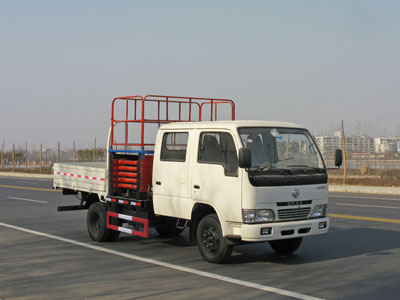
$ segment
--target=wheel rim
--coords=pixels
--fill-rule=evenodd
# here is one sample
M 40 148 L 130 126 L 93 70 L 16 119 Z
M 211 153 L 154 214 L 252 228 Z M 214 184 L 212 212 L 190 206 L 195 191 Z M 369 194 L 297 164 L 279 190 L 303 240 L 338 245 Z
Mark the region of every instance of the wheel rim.
M 101 228 L 101 225 L 99 216 L 96 214 L 92 214 L 90 218 L 90 220 L 92 225 L 92 229 L 95 234 L 99 232 Z
M 215 227 L 211 226 L 208 226 L 204 228 L 202 242 L 205 249 L 209 252 L 213 254 L 214 254 L 218 251 L 220 243 L 220 239 Z
M 100 223 L 98 218 L 95 223 L 95 230 L 97 233 L 100 229 Z

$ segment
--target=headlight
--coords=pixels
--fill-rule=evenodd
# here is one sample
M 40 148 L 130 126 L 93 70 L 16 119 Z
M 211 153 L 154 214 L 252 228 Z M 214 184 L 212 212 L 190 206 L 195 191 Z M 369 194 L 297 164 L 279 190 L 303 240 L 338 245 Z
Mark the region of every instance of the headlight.
M 255 222 L 258 223 L 262 223 L 273 222 L 274 220 L 274 214 L 272 210 L 266 209 L 259 209 L 261 210 L 256 210 L 256 217 Z
M 273 222 L 274 220 L 274 214 L 272 210 L 268 209 L 260 209 L 254 210 L 244 209 L 242 210 L 243 222 L 246 223 L 266 223 Z
M 246 223 L 254 223 L 255 221 L 255 210 L 250 210 L 244 209 L 242 210 L 243 222 Z
M 314 207 L 313 212 L 312 210 L 311 218 L 316 218 L 325 217 L 326 213 L 327 205 L 325 204 L 321 204 L 323 205 L 318 205 Z

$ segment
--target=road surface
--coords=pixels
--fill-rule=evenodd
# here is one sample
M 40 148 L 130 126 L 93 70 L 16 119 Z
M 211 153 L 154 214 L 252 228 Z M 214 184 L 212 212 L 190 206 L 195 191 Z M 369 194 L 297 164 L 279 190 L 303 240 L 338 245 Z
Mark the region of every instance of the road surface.
M 0 299 L 193 299 L 383 299 L 400 299 L 400 197 L 335 193 L 330 195 L 330 205 L 329 212 L 332 218 L 331 228 L 328 234 L 305 238 L 301 247 L 295 254 L 285 257 L 275 254 L 267 243 L 240 246 L 235 248 L 229 263 L 218 265 L 205 262 L 200 255 L 197 246 L 189 243 L 187 229 L 181 236 L 173 238 L 161 238 L 151 229 L 149 240 L 122 234 L 115 243 L 97 243 L 90 240 L 86 228 L 86 211 L 56 212 L 57 205 L 71 205 L 79 203 L 73 196 L 65 196 L 51 189 L 52 181 L 42 179 L 2 178 L 0 184 Z

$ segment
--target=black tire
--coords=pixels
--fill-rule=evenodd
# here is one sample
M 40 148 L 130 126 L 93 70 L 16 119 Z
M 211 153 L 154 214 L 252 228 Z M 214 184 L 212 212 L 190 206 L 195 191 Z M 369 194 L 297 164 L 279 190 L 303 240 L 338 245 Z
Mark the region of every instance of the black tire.
M 200 252 L 204 259 L 209 262 L 214 263 L 220 263 L 224 261 L 229 258 L 231 254 L 233 249 L 233 245 L 228 245 L 227 239 L 223 237 L 222 232 L 221 226 L 219 222 L 218 218 L 215 214 L 211 214 L 202 218 L 199 223 L 197 230 L 197 241 Z
M 296 251 L 300 246 L 302 242 L 302 237 L 297 237 L 299 238 L 294 238 L 281 240 L 269 241 L 270 245 L 275 252 L 279 254 L 288 255 Z
M 87 224 L 88 232 L 90 236 L 93 241 L 101 242 L 112 241 L 118 238 L 119 234 L 119 231 L 116 231 L 106 228 L 106 224 L 107 208 L 105 204 L 100 202 L 96 202 L 91 204 L 88 210 L 87 217 Z
M 116 241 L 114 240 L 118 239 L 119 235 L 120 235 L 120 231 L 112 230 L 110 230 L 110 233 L 107 240 L 105 241 L 109 242 Z
M 165 216 L 161 216 L 157 218 L 157 224 L 155 228 L 159 235 L 165 237 L 178 235 L 183 232 L 184 228 L 177 228 L 176 226 L 177 220 L 173 218 L 163 217 Z

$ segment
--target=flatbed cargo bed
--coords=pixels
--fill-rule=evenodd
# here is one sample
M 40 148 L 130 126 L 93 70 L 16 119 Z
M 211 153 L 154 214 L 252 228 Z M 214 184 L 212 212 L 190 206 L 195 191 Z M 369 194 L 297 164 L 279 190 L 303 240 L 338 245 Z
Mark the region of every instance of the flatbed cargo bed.
M 106 162 L 91 162 L 83 163 L 58 163 L 54 164 L 54 176 L 53 187 L 57 189 L 61 188 L 82 192 L 94 193 L 104 197 L 106 196 L 106 183 L 107 181 Z

